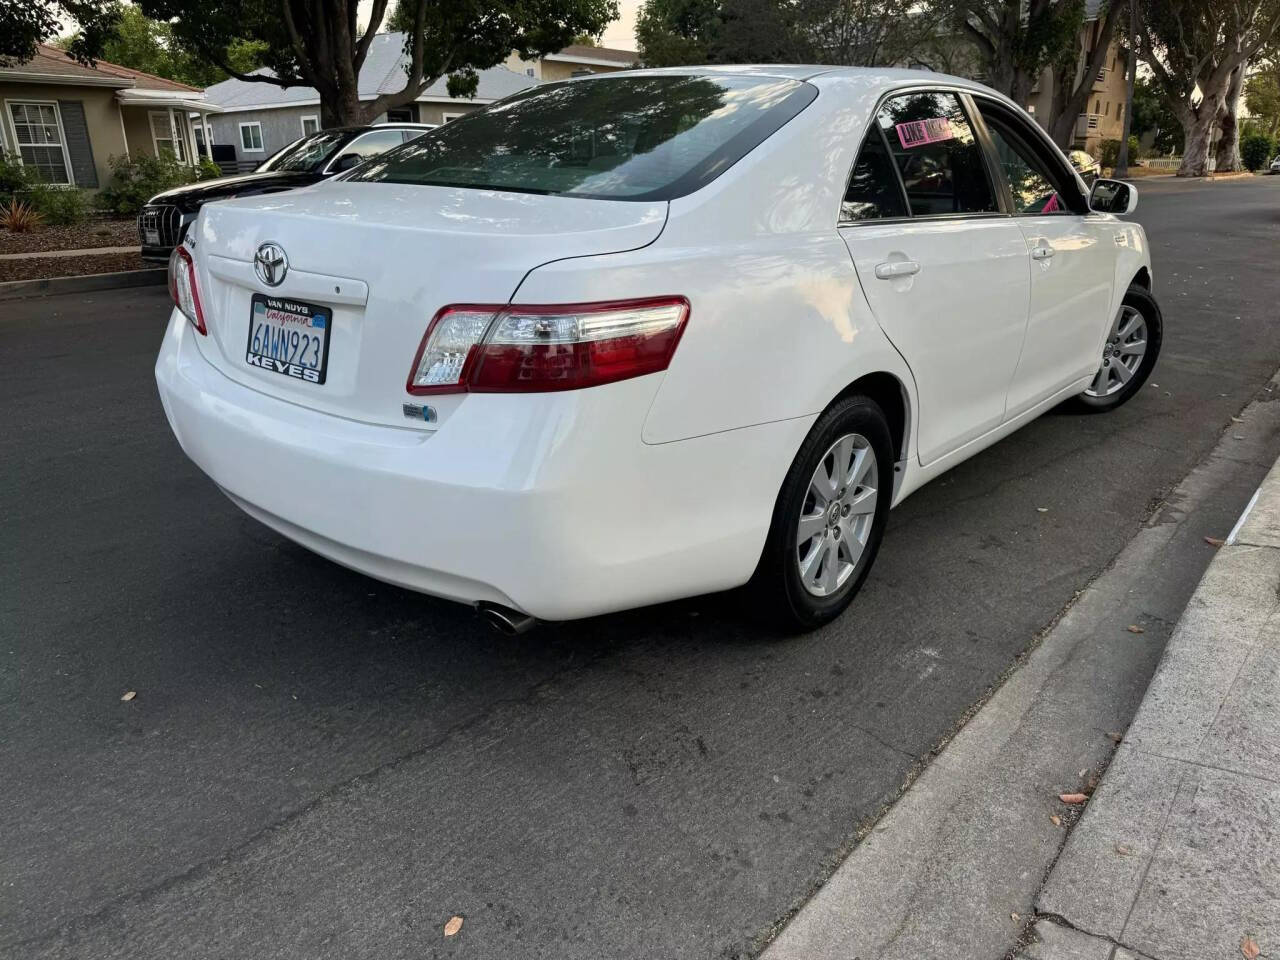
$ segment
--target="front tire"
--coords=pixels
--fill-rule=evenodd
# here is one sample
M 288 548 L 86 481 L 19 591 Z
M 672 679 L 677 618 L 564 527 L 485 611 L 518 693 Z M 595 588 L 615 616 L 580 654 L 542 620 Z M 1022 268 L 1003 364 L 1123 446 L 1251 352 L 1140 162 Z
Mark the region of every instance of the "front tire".
M 1156 363 L 1161 348 L 1163 328 L 1161 310 L 1151 294 L 1145 287 L 1133 285 L 1127 291 L 1120 309 L 1109 330 L 1098 369 L 1091 384 L 1074 399 L 1075 407 L 1082 412 L 1099 413 L 1115 409 L 1133 397 L 1145 383 Z
M 847 607 L 864 582 L 877 553 L 889 513 L 893 489 L 893 446 L 887 421 L 879 405 L 865 396 L 853 396 L 837 402 L 817 420 L 789 469 L 777 499 L 769 534 L 752 586 L 772 619 L 786 630 L 811 630 L 833 620 Z

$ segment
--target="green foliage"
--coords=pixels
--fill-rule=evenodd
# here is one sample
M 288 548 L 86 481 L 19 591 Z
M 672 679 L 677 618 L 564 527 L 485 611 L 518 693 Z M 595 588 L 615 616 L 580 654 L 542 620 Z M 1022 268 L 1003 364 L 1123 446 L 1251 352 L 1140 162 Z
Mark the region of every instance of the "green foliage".
M 1240 154 L 1242 162 L 1249 171 L 1256 171 L 1266 166 L 1276 149 L 1276 143 L 1271 137 L 1260 133 L 1252 133 L 1243 138 L 1240 145 Z
M 175 41 L 173 29 L 169 23 L 148 18 L 137 6 L 126 4 L 101 46 L 101 58 L 113 63 L 200 88 L 222 81 L 229 76 L 227 71 Z M 235 72 L 248 73 L 263 65 L 267 45 L 264 41 L 232 38 L 223 53 L 229 67 Z M 58 44 L 74 42 L 75 34 Z
M 218 165 L 207 157 L 201 157 L 196 172 L 196 179 L 200 181 L 215 179 L 225 175 Z
M 20 197 L 24 195 L 32 183 L 33 179 L 28 168 L 22 165 L 14 154 L 0 154 L 0 206 L 8 207 L 16 196 Z
M 135 157 L 112 157 L 110 163 L 113 173 L 112 181 L 99 192 L 97 199 L 99 207 L 106 212 L 121 215 L 136 215 L 151 197 L 165 190 L 192 182 L 197 178 L 196 170 L 165 155 L 158 157 L 140 155 Z
M 238 38 L 249 36 L 266 43 L 262 64 L 273 71 L 269 82 L 283 87 L 306 86 L 317 88 L 326 125 L 365 123 L 374 116 L 412 101 L 436 79 L 449 74 L 451 92 L 474 92 L 476 71 L 502 63 L 514 51 L 526 59 L 535 59 L 570 44 L 580 34 L 599 34 L 619 15 L 617 0 L 399 0 L 390 25 L 423 28 L 418 38 L 409 37 L 406 46 L 421 51 L 420 63 L 407 58 L 404 88 L 363 102 L 343 93 L 342 77 L 358 67 L 361 43 L 382 28 L 383 16 L 373 19 L 363 31 L 334 29 L 334 25 L 354 21 L 353 5 L 344 0 L 140 0 L 143 14 L 169 24 L 175 43 L 225 69 L 229 67 L 227 49 Z M 293 44 L 288 25 L 292 24 L 301 43 Z
M 1266 133 L 1273 137 L 1280 133 L 1280 59 L 1260 66 L 1245 81 L 1245 102 L 1251 117 L 1255 119 Z
M 72 188 L 50 186 L 42 183 L 36 183 L 27 188 L 26 196 L 31 206 L 40 213 L 46 222 L 53 225 L 64 226 L 76 224 L 85 221 L 90 211 L 90 202 L 86 191 Z
M 120 15 L 122 4 L 117 0 L 3 0 L 0 4 L 0 66 L 9 66 L 26 61 L 35 55 L 37 45 L 57 37 L 63 23 L 75 22 L 81 25 L 80 32 L 64 47 L 71 56 L 81 62 L 90 62 L 101 54 L 102 46 Z
M 1140 76 L 1135 83 L 1131 131 L 1140 137 L 1145 137 L 1149 132 L 1154 134 L 1153 149 L 1159 155 L 1173 155 L 1181 152 L 1183 141 L 1183 133 L 1181 125 L 1170 109 L 1154 82 Z
M 647 66 L 657 67 L 710 62 L 708 51 L 718 37 L 721 25 L 719 0 L 646 0 L 637 14 L 635 32 L 642 62 Z
M 1099 161 L 1102 166 L 1114 168 L 1118 159 L 1119 150 L 1121 141 L 1117 139 L 1103 139 L 1099 145 Z M 1137 160 L 1140 147 L 1137 135 L 1130 135 L 1128 140 L 1129 148 L 1129 160 L 1132 164 Z

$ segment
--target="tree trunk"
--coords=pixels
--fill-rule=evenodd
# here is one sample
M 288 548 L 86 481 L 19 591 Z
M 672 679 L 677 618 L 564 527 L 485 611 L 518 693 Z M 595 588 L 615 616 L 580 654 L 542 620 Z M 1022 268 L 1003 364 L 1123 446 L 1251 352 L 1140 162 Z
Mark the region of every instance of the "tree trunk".
M 1137 0 L 1129 0 L 1130 28 L 1130 42 L 1128 55 L 1126 59 L 1126 97 L 1122 127 L 1122 133 L 1117 162 L 1113 176 L 1118 179 L 1128 176 L 1129 152 L 1129 144 L 1137 63 L 1136 53 L 1138 42 Z M 1120 0 L 1111 0 L 1117 4 Z
M 1175 174 L 1180 177 L 1195 177 L 1207 175 L 1209 157 L 1213 131 L 1217 125 L 1217 110 L 1202 104 L 1200 109 L 1191 115 L 1188 123 L 1184 124 L 1184 153 L 1182 161 Z
M 1245 68 L 1243 64 L 1233 72 L 1223 107 L 1219 114 L 1221 134 L 1217 147 L 1215 167 L 1216 172 L 1235 172 L 1243 169 L 1239 152 L 1240 128 L 1238 116 L 1240 100 L 1244 81 Z

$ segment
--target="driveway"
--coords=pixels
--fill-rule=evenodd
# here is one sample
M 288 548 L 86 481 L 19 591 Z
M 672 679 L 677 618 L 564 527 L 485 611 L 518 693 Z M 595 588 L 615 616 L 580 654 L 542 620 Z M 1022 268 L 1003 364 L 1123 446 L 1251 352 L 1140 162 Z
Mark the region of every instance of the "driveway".
M 824 631 L 786 642 L 761 633 L 732 596 L 698 599 L 500 638 L 464 608 L 382 585 L 306 553 L 240 514 L 183 456 L 165 424 L 150 371 L 168 308 L 162 287 L 0 304 L 0 641 L 0 811 L 0 955 L 18 957 L 252 957 L 705 958 L 750 955 L 775 923 L 802 902 L 903 784 L 1083 586 L 1104 568 L 1280 365 L 1279 177 L 1217 183 L 1143 182 L 1137 219 L 1148 228 L 1166 328 L 1163 358 L 1141 396 L 1111 416 L 1050 414 L 932 483 L 895 510 L 877 566 L 852 610 Z M 1202 521 L 1225 534 L 1257 482 L 1245 466 Z M 459 935 L 445 940 L 441 927 L 454 914 L 465 918 Z M 1210 547 L 1167 563 L 1208 564 Z

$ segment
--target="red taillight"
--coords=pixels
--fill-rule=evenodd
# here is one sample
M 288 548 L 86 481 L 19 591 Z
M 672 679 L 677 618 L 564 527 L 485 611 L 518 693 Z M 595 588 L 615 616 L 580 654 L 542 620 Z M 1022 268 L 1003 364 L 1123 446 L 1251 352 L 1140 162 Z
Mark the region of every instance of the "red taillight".
M 454 306 L 443 308 L 430 323 L 414 359 L 406 389 L 413 394 L 457 392 L 538 392 L 575 389 L 600 385 L 667 369 L 689 315 L 689 302 L 680 296 L 632 300 L 558 305 Z
M 170 257 L 168 272 L 169 290 L 174 303 L 201 335 L 208 335 L 196 282 L 194 263 L 190 254 L 182 245 L 176 246 Z

